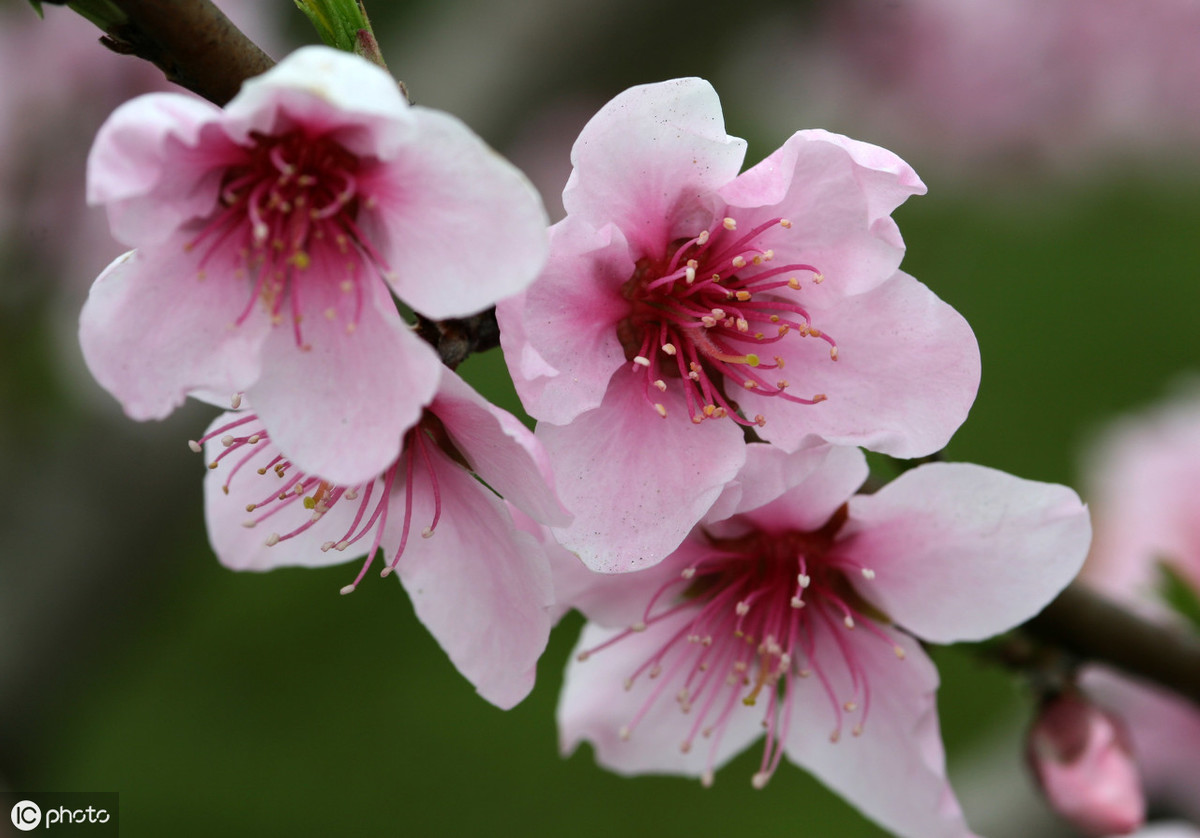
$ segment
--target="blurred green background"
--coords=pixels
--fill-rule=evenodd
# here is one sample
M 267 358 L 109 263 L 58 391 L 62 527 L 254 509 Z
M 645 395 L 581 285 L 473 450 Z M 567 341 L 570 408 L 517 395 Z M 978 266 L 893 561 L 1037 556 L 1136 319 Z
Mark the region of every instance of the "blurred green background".
M 16 790 L 119 790 L 126 835 L 704 835 L 784 832 L 818 836 L 884 835 L 800 770 L 787 765 L 762 792 L 749 785 L 760 754 L 753 750 L 719 773 L 713 789 L 680 778 L 620 778 L 596 768 L 586 747 L 566 760 L 557 753 L 554 711 L 561 672 L 581 622 L 571 615 L 554 633 L 529 700 L 505 713 L 478 698 L 417 621 L 399 585 L 374 581 L 347 598 L 337 594 L 358 566 L 239 575 L 220 568 L 206 545 L 201 504 L 202 463 L 183 444 L 206 424 L 210 413 L 196 405 L 154 426 L 135 426 L 86 376 L 73 343 L 73 322 L 90 280 L 120 248 L 112 243 L 64 258 L 79 242 L 62 211 L 34 218 L 21 202 L 47 185 L 25 170 L 2 183 L 14 205 L 0 253 L 0 473 L 9 487 L 0 517 L 0 783 Z M 1193 145 L 1168 158 L 1123 150 L 1067 172 L 1042 161 L 983 156 L 947 166 L 948 150 L 828 114 L 820 125 L 890 147 L 915 165 L 930 189 L 895 214 L 909 248 L 904 266 L 962 312 L 978 335 L 985 370 L 977 403 L 946 454 L 1032 478 L 1075 484 L 1088 435 L 1122 412 L 1153 402 L 1200 365 L 1196 323 L 1200 309 L 1200 173 Z M 750 140 L 750 163 L 770 152 L 795 128 L 818 126 L 792 96 L 762 121 L 780 87 L 749 88 L 736 59 L 755 42 L 742 32 L 778 19 L 816 27 L 817 9 L 795 4 L 753 4 L 741 9 L 684 3 L 480 2 L 369 4 L 390 67 L 422 103 L 453 110 L 531 173 L 555 213 L 571 140 L 590 112 L 629 84 L 691 74 L 710 77 L 724 98 L 729 132 Z M 944 681 L 940 702 L 951 776 L 976 830 L 994 836 L 1071 835 L 1042 813 L 1019 770 L 1020 734 L 1029 703 L 1018 681 L 963 650 L 936 650 Z M 104 114 L 71 61 L 45 61 L 39 83 L 80 104 L 51 128 L 59 144 L 35 149 L 78 178 L 89 141 Z M 481 392 L 519 411 L 498 353 L 472 358 L 462 370 Z M 276 50 L 312 39 L 289 2 L 261 3 Z M 36 105 L 0 98 L 9 109 L 0 128 L 26 137 L 42 116 Z M 6 28 L 43 26 L 12 0 L 1 8 Z M 133 61 L 88 45 L 99 63 Z M 68 11 L 48 7 L 46 24 L 61 28 Z M 0 63 L 17 55 L 11 37 L 0 42 Z M 85 21 L 73 19 L 84 43 L 96 37 Z

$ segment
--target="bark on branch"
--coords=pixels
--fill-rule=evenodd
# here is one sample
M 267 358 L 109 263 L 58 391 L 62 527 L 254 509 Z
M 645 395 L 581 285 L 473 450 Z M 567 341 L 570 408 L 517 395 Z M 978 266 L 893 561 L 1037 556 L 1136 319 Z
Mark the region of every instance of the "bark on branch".
M 1072 583 L 1039 615 L 1022 626 L 1026 632 L 1041 642 L 1055 646 L 1082 660 L 1104 663 L 1137 677 L 1157 683 L 1200 706 L 1200 636 L 1148 621 L 1078 583 Z
M 264 72 L 274 64 L 273 60 L 248 38 L 209 0 L 111 0 L 127 17 L 127 21 L 108 30 L 101 42 L 116 52 L 134 55 L 149 61 L 162 69 L 167 79 L 192 91 L 221 107 L 237 94 L 243 81 Z

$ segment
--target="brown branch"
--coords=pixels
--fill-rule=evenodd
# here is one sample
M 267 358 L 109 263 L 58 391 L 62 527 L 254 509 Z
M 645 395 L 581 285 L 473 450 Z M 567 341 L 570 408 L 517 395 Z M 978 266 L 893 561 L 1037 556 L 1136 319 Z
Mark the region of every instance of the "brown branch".
M 493 307 L 476 315 L 466 318 L 435 321 L 417 315 L 417 333 L 437 350 L 443 364 L 453 369 L 457 368 L 470 354 L 487 350 L 499 345 L 499 330 Z
M 1200 705 L 1200 636 L 1151 622 L 1130 612 L 1079 583 L 1073 583 L 1037 616 L 1023 626 L 1024 631 L 1039 641 L 1058 647 L 1080 659 L 1108 664 L 1129 674 L 1158 684 Z
M 273 60 L 251 41 L 209 0 L 111 0 L 127 17 L 127 21 L 110 28 L 101 42 L 118 53 L 135 55 L 151 62 L 162 69 L 167 79 L 188 89 L 221 107 L 235 96 L 246 79 L 263 73 L 274 64 Z

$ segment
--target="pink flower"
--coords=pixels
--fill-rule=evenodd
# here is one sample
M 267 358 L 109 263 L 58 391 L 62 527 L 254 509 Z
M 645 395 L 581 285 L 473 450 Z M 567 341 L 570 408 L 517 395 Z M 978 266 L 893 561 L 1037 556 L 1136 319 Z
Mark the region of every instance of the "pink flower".
M 1104 161 L 1128 165 L 1130 152 L 1161 163 L 1165 154 L 1190 162 L 1200 126 L 1200 54 L 1193 48 L 1200 25 L 1200 6 L 1190 0 L 1074 0 L 989 2 L 985 0 L 907 0 L 901 3 L 853 0 L 816 4 L 817 14 L 776 22 L 768 33 L 755 32 L 757 50 L 729 50 L 725 74 L 747 94 L 745 105 L 759 124 L 781 126 L 795 108 L 878 134 L 925 155 L 930 165 L 956 167 L 956 177 L 944 179 L 977 189 L 980 177 L 1048 163 L 1070 172 Z
M 247 394 L 277 441 L 305 469 L 348 484 L 363 481 L 397 458 L 401 438 L 435 392 L 440 368 L 435 353 L 412 334 L 396 310 L 389 287 L 413 308 L 434 319 L 469 315 L 524 287 L 539 270 L 545 255 L 544 210 L 528 182 L 456 119 L 436 111 L 409 106 L 387 73 L 355 56 L 322 47 L 301 48 L 260 78 L 252 79 L 223 111 L 186 95 L 152 93 L 120 107 L 100 131 L 89 160 L 88 200 L 106 205 L 114 236 L 138 249 L 118 259 L 98 278 L 82 315 L 81 342 L 91 371 L 135 419 L 162 418 L 190 394 Z
M 1087 835 L 1129 834 L 1145 821 L 1145 802 L 1130 739 L 1120 719 L 1075 693 L 1065 693 L 1052 699 L 1040 709 L 1027 743 L 1027 756 L 1039 784 L 1052 808 Z
M 766 160 L 739 175 L 746 143 L 725 133 L 717 95 L 704 80 L 682 79 L 629 89 L 605 106 L 586 126 L 571 152 L 574 168 L 563 195 L 568 217 L 552 228 L 548 267 L 526 293 L 498 306 L 505 355 L 522 401 L 539 426 L 576 522 L 557 536 L 595 569 L 615 572 L 652 564 L 675 547 L 743 463 L 743 428 L 792 451 L 810 435 L 906 457 L 926 454 L 942 447 L 967 414 L 979 381 L 978 345 L 964 320 L 920 283 L 898 270 L 904 247 L 890 213 L 910 195 L 926 191 L 911 167 L 884 149 L 821 131 L 799 131 Z M 623 497 L 618 515 L 605 499 Z
M 1192 631 L 1163 601 L 1164 566 L 1200 593 L 1200 394 L 1192 393 L 1118 422 L 1101 437 L 1088 462 L 1088 484 L 1096 522 L 1096 538 L 1080 579 L 1113 599 L 1156 620 Z M 1096 701 L 1122 717 L 1129 728 L 1147 796 L 1152 803 L 1200 819 L 1200 712 L 1193 704 L 1165 690 L 1123 677 L 1105 668 L 1093 666 L 1083 672 L 1080 683 Z
M 881 824 L 900 835 L 928 838 L 969 834 L 947 780 L 935 706 L 938 673 L 915 637 L 939 643 L 982 639 L 1021 622 L 1039 611 L 1076 574 L 1087 548 L 1090 528 L 1086 511 L 1072 491 L 968 464 L 934 464 L 912 469 L 874 495 L 852 495 L 868 473 L 858 449 L 818 445 L 787 454 L 769 445 L 749 445 L 746 465 L 695 531 L 661 564 L 645 571 L 584 579 L 576 567 L 557 568 L 558 597 L 589 616 L 559 704 L 560 741 L 567 752 L 588 739 L 600 763 L 621 773 L 680 773 L 711 782 L 715 770 L 762 735 L 766 740 L 754 786 L 764 786 L 786 754 Z
M 531 433 L 512 416 L 488 403 L 448 369 L 442 376 L 438 392 L 418 423 L 405 433 L 399 458 L 375 477 L 355 484 L 339 484 L 302 471 L 279 449 L 256 414 L 228 413 L 218 419 L 203 439 L 213 469 L 205 481 L 206 513 L 211 543 L 221 562 L 234 569 L 264 570 L 293 565 L 316 567 L 343 562 L 349 556 L 367 556 L 356 578 L 341 591 L 350 593 L 365 576 L 379 548 L 384 550 L 383 576 L 395 571 L 409 593 L 417 613 L 459 669 L 489 701 L 507 709 L 521 700 L 534 685 L 535 665 L 549 636 L 552 593 L 547 559 L 535 540 L 516 529 L 497 491 L 518 509 L 546 524 L 567 520 L 554 494 L 543 452 Z
M 1097 512 L 1096 539 L 1081 578 L 1119 602 L 1161 613 L 1159 563 L 1166 564 L 1199 591 L 1200 587 L 1200 392 L 1126 418 L 1110 427 L 1097 443 L 1087 462 L 1089 497 Z

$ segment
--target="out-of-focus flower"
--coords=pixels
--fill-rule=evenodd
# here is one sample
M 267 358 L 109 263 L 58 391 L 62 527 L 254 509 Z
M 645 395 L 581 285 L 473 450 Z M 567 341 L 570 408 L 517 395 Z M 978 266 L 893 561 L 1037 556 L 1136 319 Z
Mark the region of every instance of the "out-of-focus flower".
M 1200 838 L 1200 830 L 1195 825 L 1181 822 L 1158 822 L 1149 825 L 1133 834 L 1133 838 Z
M 228 413 L 217 419 L 203 439 L 212 468 L 205 481 L 206 514 L 212 546 L 223 564 L 236 569 L 264 570 L 293 565 L 316 567 L 343 562 L 349 556 L 367 556 L 357 578 L 342 591 L 348 594 L 362 580 L 381 546 L 385 552 L 383 576 L 395 571 L 411 597 L 417 614 L 460 670 L 491 703 L 510 708 L 532 688 L 536 661 L 544 648 L 550 628 L 551 586 L 547 559 L 535 540 L 517 529 L 497 491 L 516 508 L 542 523 L 562 523 L 567 517 L 557 501 L 543 452 L 533 435 L 511 415 L 487 402 L 452 372 L 445 371 L 437 394 L 418 423 L 404 434 L 400 457 L 375 478 L 349 485 L 323 479 L 295 467 L 254 413 Z
M 1190 0 L 1069 0 L 990 2 L 983 0 L 909 0 L 893 3 L 841 0 L 825 3 L 814 20 L 794 21 L 760 32 L 758 50 L 731 49 L 732 75 L 755 85 L 749 108 L 767 103 L 780 114 L 799 108 L 814 117 L 916 149 L 926 149 L 931 163 L 955 166 L 968 179 L 985 170 L 979 163 L 1034 162 L 1072 169 L 1116 153 L 1141 153 L 1147 160 L 1168 150 L 1189 155 L 1200 135 L 1200 55 L 1194 46 L 1200 35 L 1200 6 Z M 779 117 L 763 109 L 762 119 L 780 123 Z
M 852 495 L 868 472 L 859 450 L 820 444 L 788 454 L 770 445 L 748 445 L 746 465 L 696 530 L 662 564 L 641 572 L 586 578 L 568 563 L 555 574 L 559 599 L 590 617 L 568 672 L 559 708 L 560 739 L 565 752 L 589 740 L 602 764 L 621 773 L 680 773 L 711 782 L 716 769 L 765 733 L 766 741 L 754 786 L 764 786 L 785 754 L 887 828 L 903 836 L 967 836 L 968 829 L 946 778 L 935 704 L 938 673 L 915 637 L 940 642 L 980 639 L 1004 630 L 1037 613 L 1076 573 L 1087 550 L 1090 528 L 1086 511 L 1073 491 L 966 464 L 933 464 L 911 470 L 873 495 Z
M 1041 788 L 1052 808 L 1079 829 L 1090 835 L 1128 834 L 1145 822 L 1145 802 L 1130 740 L 1120 719 L 1074 692 L 1057 695 L 1040 709 L 1027 741 L 1027 758 Z
M 304 469 L 347 484 L 362 481 L 396 459 L 403 432 L 415 422 L 437 386 L 439 360 L 404 324 L 388 291 L 430 318 L 473 314 L 530 283 L 545 259 L 545 217 L 540 201 L 526 179 L 457 120 L 441 112 L 409 106 L 390 75 L 361 58 L 321 46 L 296 51 L 265 75 L 249 81 L 223 111 L 186 95 L 153 93 L 118 108 L 99 133 L 89 161 L 89 200 L 106 205 L 114 236 L 138 249 L 118 259 L 98 278 L 82 315 L 81 339 L 90 370 L 135 419 L 160 418 L 190 394 L 246 392 L 278 443 Z
M 1200 713 L 1192 704 L 1160 687 L 1133 680 L 1102 666 L 1088 666 L 1078 681 L 1091 699 L 1122 719 L 1131 741 L 1145 795 L 1152 805 L 1194 818 L 1200 818 Z
M 784 448 L 795 449 L 810 435 L 902 456 L 920 456 L 942 447 L 964 419 L 979 383 L 978 347 L 966 321 L 922 284 L 898 270 L 905 247 L 890 212 L 925 187 L 910 167 L 885 149 L 821 131 L 799 131 L 767 159 L 739 175 L 746 143 L 725 133 L 720 104 L 710 84 L 698 79 L 682 79 L 629 89 L 608 103 L 586 126 L 572 150 L 573 171 L 562 196 L 569 216 L 552 228 L 549 266 L 526 293 L 497 307 L 506 359 L 524 405 L 538 425 L 577 521 L 557 536 L 595 569 L 620 572 L 655 563 L 675 547 L 743 463 L 743 427 Z M 624 499 L 616 515 L 606 500 Z
M 1113 598 L 1130 605 L 1161 610 L 1160 587 L 1163 581 L 1159 565 L 1165 565 L 1200 591 L 1200 394 L 1182 397 L 1138 415 L 1129 416 L 1112 426 L 1097 443 L 1086 465 L 1089 499 L 1096 511 L 1096 537 L 1082 576 L 1084 581 Z
M 1087 463 L 1087 486 L 1096 524 L 1095 540 L 1080 580 L 1126 606 L 1185 631 L 1190 629 L 1166 602 L 1168 572 L 1184 587 L 1200 592 L 1200 396 L 1189 394 L 1118 422 L 1099 440 Z M 1194 705 L 1162 689 L 1126 678 L 1103 667 L 1091 666 L 1082 673 L 1079 683 L 1097 702 L 1120 715 L 1129 729 L 1147 797 L 1152 804 L 1200 819 L 1200 713 Z

